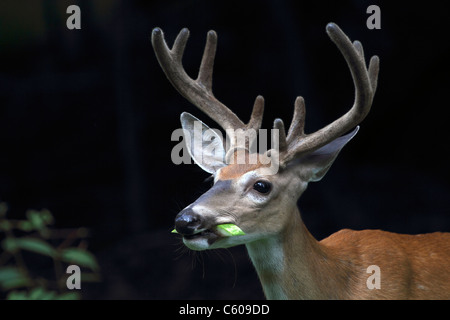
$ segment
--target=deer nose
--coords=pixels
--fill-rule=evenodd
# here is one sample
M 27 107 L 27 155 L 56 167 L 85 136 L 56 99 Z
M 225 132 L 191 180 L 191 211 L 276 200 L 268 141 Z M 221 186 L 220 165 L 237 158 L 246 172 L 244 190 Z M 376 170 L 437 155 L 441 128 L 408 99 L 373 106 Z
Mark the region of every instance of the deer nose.
M 198 230 L 202 223 L 202 221 L 201 217 L 197 214 L 190 208 L 187 208 L 183 210 L 176 216 L 175 221 L 175 225 L 176 231 L 182 235 L 190 235 L 194 234 L 196 230 Z

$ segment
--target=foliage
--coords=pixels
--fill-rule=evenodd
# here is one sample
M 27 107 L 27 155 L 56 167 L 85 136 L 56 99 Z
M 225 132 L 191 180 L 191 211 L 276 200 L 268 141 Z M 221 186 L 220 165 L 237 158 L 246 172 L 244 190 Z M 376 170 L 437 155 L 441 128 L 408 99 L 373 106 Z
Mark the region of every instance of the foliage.
M 66 284 L 67 278 L 71 275 L 64 272 L 69 264 L 77 264 L 82 270 L 81 276 L 82 282 L 96 282 L 100 280 L 99 266 L 93 254 L 87 250 L 87 243 L 85 239 L 88 235 L 88 230 L 84 228 L 70 229 L 56 229 L 51 227 L 54 221 L 53 215 L 46 209 L 39 211 L 29 209 L 26 213 L 26 219 L 22 220 L 7 219 L 7 207 L 6 203 L 0 203 L 0 295 L 11 300 L 48 300 L 52 299 L 65 300 L 81 299 L 80 290 L 69 290 Z

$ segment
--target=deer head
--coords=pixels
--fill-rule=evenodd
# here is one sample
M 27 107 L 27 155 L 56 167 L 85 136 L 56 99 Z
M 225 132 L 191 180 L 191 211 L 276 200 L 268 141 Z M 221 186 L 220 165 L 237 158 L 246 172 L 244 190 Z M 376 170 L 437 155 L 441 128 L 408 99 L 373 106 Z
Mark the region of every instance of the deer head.
M 331 23 L 326 26 L 326 31 L 345 59 L 352 75 L 355 88 L 355 99 L 352 108 L 341 117 L 316 132 L 309 134 L 304 134 L 305 112 L 305 105 L 303 97 L 297 97 L 292 121 L 287 132 L 281 119 L 275 119 L 273 128 L 278 129 L 278 150 L 272 149 L 257 156 L 257 161 L 253 163 L 234 161 L 240 152 L 247 160 L 252 155 L 251 146 L 253 139 L 238 139 L 237 131 L 244 134 L 260 129 L 263 115 L 264 100 L 260 95 L 256 98 L 250 120 L 246 125 L 229 109 L 214 97 L 212 90 L 212 73 L 218 35 L 213 31 L 209 31 L 197 79 L 189 78 L 182 65 L 182 58 L 189 34 L 188 29 L 182 29 L 176 38 L 172 49 L 167 46 L 161 29 L 155 28 L 152 33 L 152 43 L 158 60 L 168 79 L 181 94 L 221 126 L 227 133 L 228 144 L 195 117 L 186 112 L 181 115 L 181 124 L 186 132 L 192 132 L 196 122 L 201 125 L 202 132 L 208 131 L 214 143 L 214 150 L 195 150 L 203 147 L 202 144 L 188 144 L 190 154 L 194 161 L 215 178 L 212 188 L 183 210 L 176 216 L 175 225 L 177 232 L 182 235 L 185 245 L 194 250 L 221 248 L 244 244 L 276 236 L 280 237 L 288 229 L 294 215 L 298 215 L 296 201 L 305 190 L 309 182 L 318 181 L 324 176 L 345 144 L 357 133 L 359 124 L 369 112 L 376 89 L 379 66 L 379 60 L 377 56 L 372 57 L 367 69 L 361 43 L 357 41 L 352 43 L 337 25 Z M 232 222 L 244 231 L 245 235 L 229 237 L 221 235 L 216 226 Z M 269 157 L 278 161 L 279 168 L 275 175 L 263 157 Z

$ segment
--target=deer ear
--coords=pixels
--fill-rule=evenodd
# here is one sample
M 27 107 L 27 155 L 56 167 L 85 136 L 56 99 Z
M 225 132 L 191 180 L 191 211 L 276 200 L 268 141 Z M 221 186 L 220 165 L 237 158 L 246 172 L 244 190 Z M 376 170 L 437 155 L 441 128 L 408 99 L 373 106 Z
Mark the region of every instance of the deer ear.
M 305 155 L 299 159 L 300 172 L 303 178 L 307 181 L 318 181 L 322 179 L 329 169 L 339 153 L 344 146 L 355 136 L 359 129 L 358 125 L 352 132 L 348 134 L 335 139 L 331 142 L 324 146 L 310 153 Z
M 220 130 L 210 128 L 197 118 L 187 112 L 183 112 L 180 118 L 187 149 L 191 157 L 196 164 L 205 171 L 212 174 L 225 165 L 225 152 L 223 140 Z

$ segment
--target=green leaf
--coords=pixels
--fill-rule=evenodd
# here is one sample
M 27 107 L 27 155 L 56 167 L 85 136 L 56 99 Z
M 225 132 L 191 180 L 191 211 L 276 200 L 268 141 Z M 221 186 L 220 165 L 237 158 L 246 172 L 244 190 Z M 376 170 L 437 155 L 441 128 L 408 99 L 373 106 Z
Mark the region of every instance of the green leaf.
M 66 292 L 68 293 L 64 293 L 56 297 L 57 300 L 79 300 L 81 298 L 79 293 L 77 292 Z
M 16 288 L 27 286 L 31 285 L 31 280 L 19 269 L 17 267 L 13 267 L 7 266 L 9 267 L 4 267 L 0 268 L 0 288 L 5 291 L 7 291 Z
M 34 288 L 30 291 L 29 292 L 25 291 L 13 291 L 8 294 L 7 299 L 10 300 L 52 300 L 58 297 L 56 292 L 54 291 L 49 291 L 44 288 L 39 286 Z
M 30 300 L 50 300 L 54 299 L 57 295 L 56 292 L 47 290 L 43 287 L 35 287 L 37 288 L 33 288 L 29 293 L 28 298 Z
M 2 249 L 3 247 L 4 251 L 15 252 L 17 251 L 18 247 L 16 244 L 16 239 L 12 238 L 7 238 L 2 241 Z
M 46 225 L 52 224 L 54 221 L 54 220 L 53 216 L 49 210 L 45 209 L 44 209 L 39 212 L 39 213 L 42 220 Z
M 27 293 L 26 291 L 11 291 L 7 296 L 6 300 L 28 300 Z
M 84 249 L 78 248 L 66 248 L 68 249 L 64 249 L 61 253 L 61 258 L 66 262 L 72 263 L 92 269 L 93 271 L 97 271 L 99 268 L 98 264 L 94 255 L 88 251 Z
M 58 294 L 54 291 L 45 291 L 39 298 L 39 300 L 52 300 L 56 299 L 57 295 Z
M 32 210 L 27 210 L 26 214 L 28 221 L 31 225 L 31 229 L 33 229 L 38 230 L 41 236 L 45 238 L 49 237 L 50 232 L 47 226 L 48 225 L 52 223 L 53 223 L 53 217 L 51 213 L 46 209 L 44 209 L 40 211 Z M 30 225 L 25 227 L 30 228 Z
M 35 229 L 39 230 L 46 226 L 43 220 L 39 211 L 32 210 L 28 210 L 26 213 L 26 215 L 28 219 L 34 227 Z
M 177 229 L 174 229 L 170 232 L 173 233 L 177 234 L 179 233 L 175 230 Z
M 225 236 L 232 236 L 245 235 L 245 234 L 237 225 L 233 224 L 220 224 L 222 225 L 218 225 L 217 228 Z
M 33 230 L 33 226 L 30 221 L 26 220 L 22 220 L 18 222 L 17 227 L 19 229 L 23 231 L 28 232 L 32 230 Z
M 40 239 L 34 238 L 7 238 L 2 242 L 3 250 L 13 252 L 19 249 L 27 250 L 33 252 L 43 255 L 54 257 L 56 254 L 56 250 L 50 245 L 44 241 Z
M 30 291 L 28 296 L 30 300 L 39 300 L 41 296 L 45 294 L 45 289 L 42 287 L 38 287 L 34 288 Z
M 20 273 L 19 269 L 15 267 L 7 266 L 8 267 L 4 267 L 0 268 L 0 283 L 10 278 L 18 276 Z

